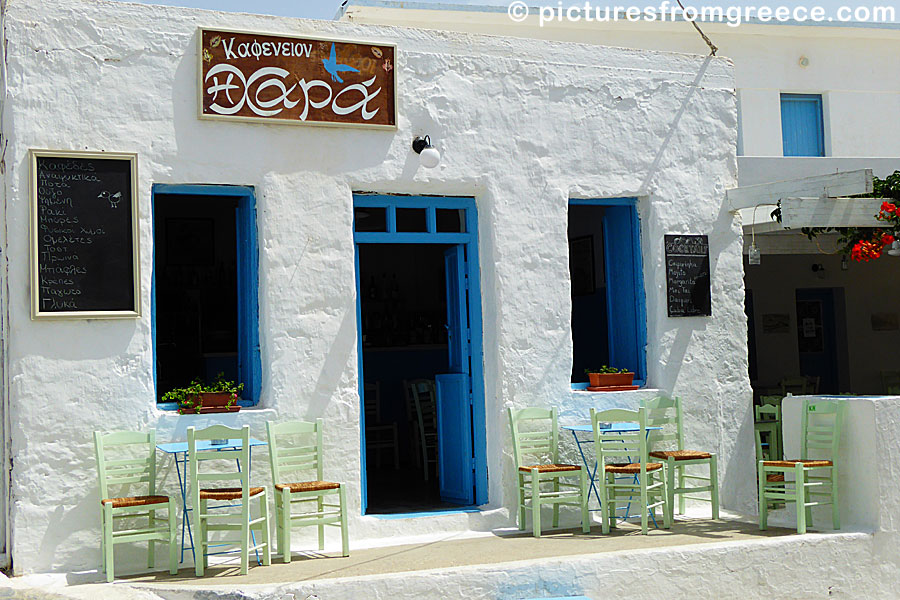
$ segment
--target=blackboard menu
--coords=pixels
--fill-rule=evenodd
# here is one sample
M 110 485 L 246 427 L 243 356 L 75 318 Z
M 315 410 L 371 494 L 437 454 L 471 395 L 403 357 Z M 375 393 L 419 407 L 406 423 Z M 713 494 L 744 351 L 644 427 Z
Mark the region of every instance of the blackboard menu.
M 31 224 L 32 318 L 111 318 L 139 316 L 139 283 L 136 189 L 136 155 L 118 153 L 63 152 L 32 150 L 31 155 Z
M 711 316 L 710 269 L 708 235 L 665 235 L 665 246 L 668 317 Z

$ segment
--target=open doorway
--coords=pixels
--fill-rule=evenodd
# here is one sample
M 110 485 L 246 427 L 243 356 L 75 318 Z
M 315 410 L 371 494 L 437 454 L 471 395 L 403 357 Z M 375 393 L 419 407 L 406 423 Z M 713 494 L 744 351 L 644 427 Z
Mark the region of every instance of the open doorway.
M 368 513 L 414 512 L 456 506 L 441 500 L 437 449 L 436 376 L 448 372 L 447 299 L 444 254 L 449 246 L 442 244 L 362 244 L 359 249 L 362 352 L 365 384 L 363 401 L 365 412 Z
M 354 238 L 356 243 L 358 304 L 362 485 L 362 503 L 365 514 L 393 514 L 465 508 L 487 503 L 487 477 L 479 275 L 475 202 L 469 198 L 404 197 L 355 194 L 354 198 Z

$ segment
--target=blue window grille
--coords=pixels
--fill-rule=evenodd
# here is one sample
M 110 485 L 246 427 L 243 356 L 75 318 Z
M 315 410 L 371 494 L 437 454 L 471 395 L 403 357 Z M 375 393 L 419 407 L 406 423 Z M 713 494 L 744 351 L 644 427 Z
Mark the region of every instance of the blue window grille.
M 259 335 L 258 276 L 258 250 L 255 195 L 253 187 L 228 185 L 198 185 L 154 184 L 152 188 L 153 198 L 158 194 L 195 196 L 202 195 L 237 198 L 236 223 L 238 338 L 238 360 L 239 382 L 245 384 L 238 404 L 247 407 L 259 404 L 262 376 Z M 156 256 L 154 247 L 153 268 L 151 287 L 151 315 L 154 386 L 157 381 L 156 363 L 157 349 L 156 292 Z M 158 403 L 157 407 L 164 410 L 177 410 L 177 403 Z
M 614 199 L 571 199 L 569 205 L 583 205 L 604 207 L 602 228 L 604 244 L 609 360 L 611 366 L 629 369 L 635 373 L 634 384 L 642 386 L 646 384 L 647 375 L 646 358 L 646 302 L 644 289 L 639 217 L 637 211 L 637 198 L 618 198 Z M 573 389 L 584 389 L 588 384 L 572 383 Z
M 825 156 L 822 96 L 817 94 L 781 94 L 781 114 L 784 156 Z

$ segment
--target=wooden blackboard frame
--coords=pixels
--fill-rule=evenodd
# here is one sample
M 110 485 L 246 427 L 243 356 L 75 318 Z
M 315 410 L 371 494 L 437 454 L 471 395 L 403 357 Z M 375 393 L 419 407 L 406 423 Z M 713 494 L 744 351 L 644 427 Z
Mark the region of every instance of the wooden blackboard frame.
M 138 195 L 138 168 L 137 153 L 30 149 L 29 154 L 30 173 L 29 198 L 30 209 L 29 226 L 30 233 L 31 305 L 31 316 L 33 320 L 56 319 L 129 319 L 141 317 L 139 210 Z M 37 163 L 39 158 L 61 158 L 119 160 L 128 161 L 130 166 L 132 231 L 133 293 L 134 305 L 132 310 L 110 311 L 40 311 L 38 248 L 38 172 Z

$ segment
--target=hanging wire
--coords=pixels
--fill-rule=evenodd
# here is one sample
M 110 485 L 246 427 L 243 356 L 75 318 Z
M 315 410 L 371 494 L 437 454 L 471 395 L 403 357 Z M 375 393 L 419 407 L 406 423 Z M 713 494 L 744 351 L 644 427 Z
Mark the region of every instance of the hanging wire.
M 718 48 L 710 39 L 701 29 L 694 20 L 691 20 L 691 23 L 711 50 L 711 55 L 716 56 Z M 678 4 L 682 10 L 682 16 L 685 12 L 685 8 L 681 1 L 682 0 L 676 0 Z

